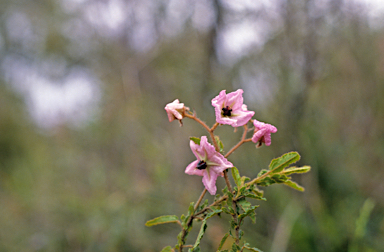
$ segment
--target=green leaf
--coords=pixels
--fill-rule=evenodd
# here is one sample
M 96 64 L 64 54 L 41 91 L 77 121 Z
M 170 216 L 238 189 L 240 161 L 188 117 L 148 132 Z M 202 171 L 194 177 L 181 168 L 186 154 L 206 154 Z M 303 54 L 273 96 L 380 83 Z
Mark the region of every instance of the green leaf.
M 270 177 L 277 183 L 282 183 L 286 182 L 289 178 L 285 175 L 278 174 L 274 174 Z
M 256 205 L 255 206 L 251 206 L 247 211 L 242 214 L 239 215 L 239 219 L 240 221 L 246 217 L 251 215 L 254 214 L 255 209 L 260 206 Z M 253 220 L 252 217 L 251 219 Z
M 234 243 L 232 245 L 231 252 L 236 252 L 240 251 L 241 248 L 237 245 Z
M 222 239 L 218 248 L 218 250 L 222 250 L 221 249 L 223 246 L 229 235 L 229 233 L 226 233 Z
M 268 172 L 267 170 L 263 169 L 258 173 L 257 177 L 259 177 L 263 175 Z
M 300 191 L 304 191 L 305 189 L 303 187 L 292 181 L 288 180 L 289 181 L 284 182 L 284 184 L 295 189 Z
M 248 211 L 246 210 L 250 209 L 251 205 L 250 201 L 249 203 L 245 198 L 243 198 L 237 201 L 238 205 L 240 205 L 243 210 L 244 211 Z
M 194 202 L 191 202 L 188 210 L 188 217 L 194 214 Z
M 201 240 L 205 232 L 207 227 L 206 220 L 203 220 L 200 230 L 195 243 L 191 251 L 196 251 L 196 252 L 200 250 L 195 250 L 199 247 L 200 243 Z
M 232 167 L 231 172 L 232 170 L 232 175 L 233 177 L 235 182 L 239 189 L 241 188 L 241 179 L 238 169 L 236 167 Z
M 311 167 L 309 166 L 304 166 L 302 167 L 291 167 L 284 170 L 283 172 L 285 175 L 289 175 L 295 173 L 305 173 L 310 171 Z
M 166 246 L 168 247 L 164 247 L 160 252 L 174 252 L 173 248 L 170 246 Z
M 167 215 L 165 216 L 161 216 L 148 221 L 147 221 L 145 225 L 149 227 L 152 226 L 161 224 L 170 223 L 176 223 L 180 221 L 176 215 Z
M 246 245 L 245 243 L 243 247 L 251 251 L 260 252 L 264 252 L 258 249 L 253 247 L 254 248 L 249 247 L 249 246 L 248 242 Z
M 270 164 L 269 167 L 272 172 L 273 173 L 277 173 L 283 170 L 283 169 L 291 164 L 296 162 L 300 160 L 300 155 L 296 152 L 291 152 L 287 153 L 278 158 L 273 159 Z
M 219 151 L 222 153 L 224 151 L 224 147 L 222 142 L 219 137 L 220 136 L 215 136 L 215 141 L 216 141 L 219 148 Z
M 200 145 L 200 138 L 194 137 L 190 137 L 190 141 L 191 140 L 196 144 Z
M 224 211 L 220 209 L 215 209 L 209 208 L 214 211 L 208 213 L 204 219 L 205 220 L 206 220 L 214 216 L 214 215 L 218 215 L 220 213 Z

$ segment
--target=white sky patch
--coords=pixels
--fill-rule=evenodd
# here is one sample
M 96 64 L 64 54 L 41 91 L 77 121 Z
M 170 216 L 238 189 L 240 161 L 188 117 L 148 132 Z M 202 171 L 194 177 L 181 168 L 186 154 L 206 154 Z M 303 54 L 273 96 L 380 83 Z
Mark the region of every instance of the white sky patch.
M 249 21 L 245 21 L 233 25 L 229 25 L 223 30 L 219 39 L 218 44 L 219 49 L 222 53 L 218 56 L 222 62 L 232 63 L 243 56 L 248 52 L 250 48 L 258 47 L 262 46 L 265 42 L 267 38 L 268 33 L 268 29 L 264 29 L 262 22 L 257 23 Z
M 2 68 L 5 73 L 5 77 L 6 81 L 13 84 L 16 89 L 26 97 L 30 113 L 40 127 L 49 128 L 65 123 L 70 123 L 71 125 L 80 126 L 94 115 L 100 98 L 100 93 L 98 85 L 98 81 L 83 68 L 79 67 L 66 68 L 64 63 L 51 60 L 48 65 L 43 62 L 33 64 L 17 57 L 8 56 L 3 62 Z M 51 72 L 47 67 L 53 69 L 62 69 L 63 72 L 54 74 L 49 78 L 46 72 Z
M 31 114 L 42 127 L 50 127 L 69 122 L 74 125 L 80 126 L 85 121 L 93 114 L 94 106 L 96 105 L 95 101 L 98 101 L 100 97 L 94 85 L 86 74 L 82 73 L 71 73 L 62 84 L 52 83 L 40 76 L 36 76 L 31 80 L 30 80 L 33 87 L 29 91 L 29 95 L 31 99 Z

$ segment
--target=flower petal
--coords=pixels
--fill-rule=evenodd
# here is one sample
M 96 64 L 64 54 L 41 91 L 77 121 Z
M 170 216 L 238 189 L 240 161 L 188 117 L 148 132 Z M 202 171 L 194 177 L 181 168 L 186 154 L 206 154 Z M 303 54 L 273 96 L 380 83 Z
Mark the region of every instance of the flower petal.
M 178 98 L 171 103 L 168 103 L 165 107 L 164 109 L 166 110 L 168 117 L 169 121 L 171 122 L 176 119 L 181 120 L 183 117 L 184 116 L 180 113 L 182 112 L 184 108 L 184 104 L 179 102 Z
M 195 160 L 186 167 L 185 173 L 190 175 L 194 175 L 203 176 L 204 174 L 204 170 L 200 170 L 196 168 L 198 164 L 199 160 Z
M 255 132 L 253 136 L 252 137 L 252 142 L 256 143 L 260 141 L 261 139 L 265 144 L 267 146 L 269 146 L 271 143 L 271 133 L 275 133 L 277 132 L 277 128 L 275 126 L 254 120 L 253 123 L 255 127 Z
M 226 95 L 226 99 L 225 106 L 229 106 L 233 109 L 231 110 L 237 110 L 241 109 L 241 108 L 243 104 L 243 98 L 242 93 L 243 95 L 243 90 L 241 89 L 236 90 L 238 91 L 232 92 Z
M 208 170 L 203 170 L 205 171 L 203 177 L 202 181 L 205 187 L 211 195 L 215 195 L 217 190 L 216 186 L 216 182 L 218 175 L 217 173 L 213 172 L 212 171 L 207 169 Z
M 238 89 L 237 91 L 226 94 L 224 89 L 221 91 L 217 97 L 213 98 L 211 102 L 215 109 L 216 122 L 223 124 L 227 124 L 236 127 L 242 126 L 246 124 L 250 120 L 255 112 L 247 110 L 247 106 L 243 104 L 243 89 Z M 222 109 L 227 107 L 231 109 L 231 116 L 223 116 Z

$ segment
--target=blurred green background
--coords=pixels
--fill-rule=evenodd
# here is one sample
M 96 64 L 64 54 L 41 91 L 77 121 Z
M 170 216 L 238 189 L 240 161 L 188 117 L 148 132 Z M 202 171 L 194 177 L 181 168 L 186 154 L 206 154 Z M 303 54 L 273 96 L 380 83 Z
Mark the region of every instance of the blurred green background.
M 243 175 L 253 177 L 274 158 L 294 149 L 303 155 L 299 165 L 312 165 L 312 172 L 293 178 L 307 189 L 303 194 L 278 184 L 264 189 L 267 202 L 259 202 L 256 225 L 248 221 L 244 227 L 246 241 L 265 251 L 279 252 L 288 251 L 384 251 L 384 19 L 379 7 L 369 2 L 335 0 L 213 1 L 141 0 L 0 0 L 0 251 L 159 251 L 165 246 L 175 244 L 179 227 L 173 224 L 151 227 L 144 226 L 147 220 L 161 215 L 186 213 L 190 201 L 196 201 L 203 188 L 201 177 L 184 175 L 184 168 L 195 158 L 190 150 L 188 137 L 206 134 L 201 126 L 190 120 L 185 120 L 182 128 L 175 122 L 169 123 L 163 106 L 177 98 L 195 111 L 201 119 L 212 125 L 215 119 L 210 100 L 224 89 L 230 92 L 243 88 L 245 102 L 258 120 L 274 124 L 279 130 L 272 137 L 272 146 L 255 149 L 254 143 L 247 143 L 229 157 Z M 202 242 L 202 251 L 215 251 L 228 226 L 228 219 L 210 218 L 207 232 Z M 234 133 L 231 127 L 222 126 L 217 130 L 227 150 L 240 139 L 241 131 Z M 224 187 L 224 180 L 218 179 L 218 188 Z M 189 237 L 192 242 L 196 232 Z

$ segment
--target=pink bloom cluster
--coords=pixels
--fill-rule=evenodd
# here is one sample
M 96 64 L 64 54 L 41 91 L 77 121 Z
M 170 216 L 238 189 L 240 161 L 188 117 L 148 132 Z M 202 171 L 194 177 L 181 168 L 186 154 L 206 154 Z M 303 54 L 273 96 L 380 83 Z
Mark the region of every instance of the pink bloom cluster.
M 206 136 L 202 136 L 199 145 L 192 140 L 190 142 L 191 149 L 197 159 L 187 166 L 185 172 L 190 175 L 196 175 L 203 176 L 202 181 L 205 187 L 212 196 L 217 192 L 216 184 L 217 176 L 223 177 L 223 172 L 227 169 L 233 167 L 232 163 L 227 160 L 223 155 L 216 151 L 214 146 L 209 143 Z M 230 125 L 233 127 L 237 127 L 245 125 L 251 120 L 255 112 L 247 110 L 247 106 L 243 102 L 243 89 L 238 89 L 237 91 L 226 94 L 226 90 L 223 90 L 211 101 L 212 105 L 215 109 L 216 121 L 217 123 Z M 271 133 L 277 133 L 277 128 L 272 125 L 254 120 L 253 121 L 255 129 L 252 139 L 252 142 L 257 143 L 257 147 L 261 146 L 263 142 L 268 147 L 271 143 Z M 171 103 L 167 104 L 165 108 L 170 122 L 176 119 L 181 123 L 182 120 L 189 108 L 184 106 L 177 98 Z
M 211 195 L 215 195 L 217 190 L 216 185 L 216 181 L 218 176 L 223 177 L 223 171 L 229 168 L 233 168 L 233 164 L 226 159 L 223 155 L 216 151 L 214 146 L 208 143 L 206 136 L 202 136 L 200 141 L 200 145 L 191 140 L 190 145 L 192 151 L 197 159 L 191 163 L 186 167 L 185 173 L 192 175 L 196 175 L 203 176 L 202 181 L 205 187 Z

